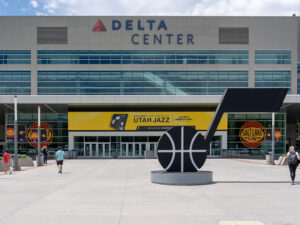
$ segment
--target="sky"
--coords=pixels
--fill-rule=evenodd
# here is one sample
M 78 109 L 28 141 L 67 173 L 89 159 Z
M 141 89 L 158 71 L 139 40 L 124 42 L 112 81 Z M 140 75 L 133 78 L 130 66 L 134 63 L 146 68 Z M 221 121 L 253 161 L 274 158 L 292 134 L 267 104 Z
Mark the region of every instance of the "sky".
M 135 16 L 146 15 L 193 16 L 291 16 L 295 14 L 300 17 L 300 0 L 104 0 L 19 0 L 0 0 L 0 15 L 23 16 L 43 16 L 72 15 L 92 15 L 96 16 L 101 15 L 130 15 Z

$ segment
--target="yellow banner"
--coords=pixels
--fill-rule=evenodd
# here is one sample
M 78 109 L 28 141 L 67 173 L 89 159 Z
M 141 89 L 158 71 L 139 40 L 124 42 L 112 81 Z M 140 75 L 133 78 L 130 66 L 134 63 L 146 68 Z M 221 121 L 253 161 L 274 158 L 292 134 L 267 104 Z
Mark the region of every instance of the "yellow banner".
M 215 112 L 68 112 L 68 129 L 75 131 L 91 131 L 95 130 L 100 131 L 117 131 L 115 130 L 126 131 L 141 130 L 148 131 L 167 130 L 172 127 L 177 126 L 190 126 L 195 127 L 196 130 L 207 130 Z M 227 114 L 224 114 L 217 129 L 220 130 L 227 130 L 228 125 L 227 124 L 228 118 Z

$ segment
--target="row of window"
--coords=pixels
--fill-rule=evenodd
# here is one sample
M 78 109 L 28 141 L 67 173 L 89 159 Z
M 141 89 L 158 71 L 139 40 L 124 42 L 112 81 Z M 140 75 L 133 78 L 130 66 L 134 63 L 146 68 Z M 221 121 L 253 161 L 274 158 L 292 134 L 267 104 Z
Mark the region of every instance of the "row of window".
M 291 64 L 291 51 L 289 50 L 255 50 L 255 64 Z
M 227 87 L 219 88 L 210 87 L 202 88 L 175 88 L 177 87 L 171 88 L 140 88 L 142 87 L 135 88 L 129 87 L 131 88 L 38 88 L 38 94 L 41 95 L 222 95 Z M 237 86 L 240 87 L 247 87 L 246 85 L 244 86 Z
M 0 64 L 31 64 L 31 51 L 29 50 L 0 50 Z
M 255 87 L 268 87 L 289 88 L 291 87 L 291 71 L 255 71 Z M 289 89 L 288 93 L 290 93 L 290 89 Z
M 1 71 L 0 69 L 0 82 L 7 81 L 14 81 L 12 82 L 19 81 L 29 81 L 30 84 L 31 76 L 31 72 L 29 71 Z
M 95 71 L 91 72 L 83 71 L 68 71 L 64 71 L 64 74 L 58 74 L 62 71 L 38 71 L 38 94 L 44 95 L 49 94 L 64 94 L 93 95 L 185 95 L 218 94 L 222 94 L 227 87 L 248 87 L 248 71 L 195 71 L 191 72 L 187 71 L 116 71 L 112 72 L 108 71 Z
M 38 94 L 45 95 L 49 94 L 58 95 L 72 95 L 76 94 L 81 95 L 87 94 L 98 95 L 124 95 L 128 94 L 135 95 L 158 95 L 171 95 L 222 94 L 226 87 L 248 87 L 248 71 L 112 71 L 38 71 Z M 30 94 L 30 71 L 0 71 L 0 94 Z M 255 71 L 255 87 L 291 87 L 291 71 Z
M 31 89 L 31 71 L 0 71 L 0 95 L 11 95 L 15 94 L 22 95 L 30 95 Z
M 102 50 L 38 50 L 38 64 L 248 64 L 248 50 Z M 255 50 L 255 64 L 291 64 L 291 50 Z M 31 50 L 0 50 L 0 64 L 31 64 Z
M 170 51 L 136 50 L 130 51 L 126 50 L 122 51 L 110 50 L 105 51 L 91 50 L 90 51 L 80 50 L 75 51 L 69 50 L 38 50 L 38 64 L 248 64 L 248 50 L 210 50 L 174 51 L 176 50 Z
M 118 82 L 129 81 L 151 82 L 174 81 L 248 81 L 248 71 L 38 71 L 38 81 L 44 82 L 45 81 L 90 81 L 95 82 L 114 81 Z

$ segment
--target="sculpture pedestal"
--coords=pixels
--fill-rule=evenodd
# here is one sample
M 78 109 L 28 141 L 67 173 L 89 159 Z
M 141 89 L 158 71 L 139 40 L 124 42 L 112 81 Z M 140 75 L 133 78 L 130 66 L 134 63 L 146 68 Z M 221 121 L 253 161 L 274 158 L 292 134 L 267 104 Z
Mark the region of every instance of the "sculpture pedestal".
M 162 184 L 175 185 L 198 185 L 211 184 L 213 181 L 213 172 L 211 171 L 185 172 L 184 173 L 178 172 L 167 172 L 163 170 L 158 170 L 160 171 L 151 171 L 151 181 L 154 183 Z

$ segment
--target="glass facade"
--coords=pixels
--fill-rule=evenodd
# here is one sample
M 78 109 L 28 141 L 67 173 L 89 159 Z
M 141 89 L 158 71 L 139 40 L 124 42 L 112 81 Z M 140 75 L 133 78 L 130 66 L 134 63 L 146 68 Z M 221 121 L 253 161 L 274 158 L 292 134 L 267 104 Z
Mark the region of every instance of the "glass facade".
M 248 64 L 248 50 L 172 50 L 38 50 L 38 64 Z
M 272 114 L 228 114 L 228 141 L 227 145 L 228 149 L 228 153 L 238 157 L 244 155 L 244 156 L 255 155 L 262 155 L 266 153 L 271 151 L 271 139 L 266 138 L 260 146 L 251 148 L 246 146 L 242 143 L 240 133 L 242 126 L 248 122 L 256 122 L 262 125 L 266 132 L 267 133 L 271 131 L 272 127 Z M 285 139 L 286 141 L 286 114 L 279 114 L 279 113 L 275 115 L 275 131 L 280 132 L 280 138 L 277 139 L 275 143 L 275 150 L 276 154 L 282 154 L 286 152 Z
M 3 64 L 31 64 L 31 51 L 29 50 L 0 50 L 0 65 Z
M 212 95 L 223 94 L 224 90 L 229 87 L 248 87 L 248 71 L 38 71 L 38 94 L 41 95 Z
M 30 95 L 31 83 L 31 72 L 29 71 L 1 71 L 0 69 L 0 95 L 12 95 L 16 94 L 21 95 Z
M 56 149 L 60 146 L 65 149 L 68 149 L 68 114 L 42 113 L 41 116 L 41 122 L 48 124 L 51 128 L 53 132 L 53 139 L 51 143 L 48 147 L 49 150 Z M 37 113 L 18 113 L 18 125 L 25 125 L 25 130 L 27 130 L 32 124 L 37 123 L 38 119 Z M 27 141 L 19 142 L 19 150 L 20 154 L 28 153 L 28 151 L 34 149 Z M 14 114 L 7 113 L 5 119 L 5 124 L 14 124 Z M 6 142 L 6 147 L 9 152 L 13 152 L 14 148 L 14 144 L 12 143 Z
M 287 93 L 290 93 L 291 83 L 291 71 L 255 71 L 255 87 L 265 87 L 284 88 L 289 88 L 289 92 Z
M 291 51 L 289 50 L 255 50 L 255 64 L 291 64 Z

